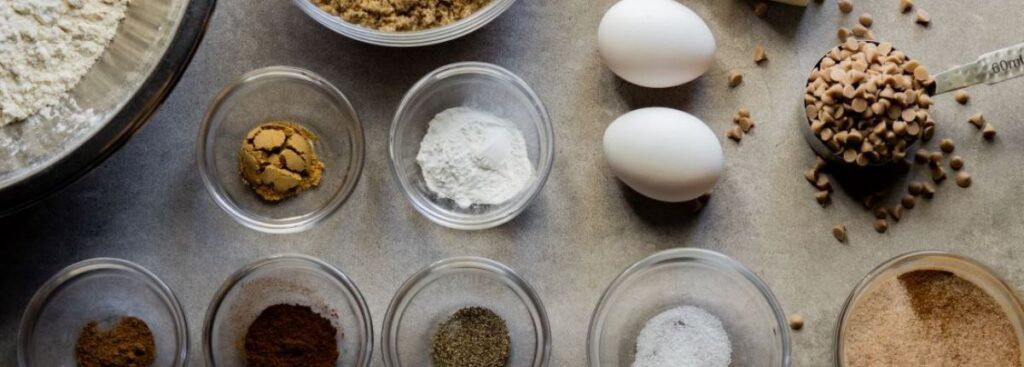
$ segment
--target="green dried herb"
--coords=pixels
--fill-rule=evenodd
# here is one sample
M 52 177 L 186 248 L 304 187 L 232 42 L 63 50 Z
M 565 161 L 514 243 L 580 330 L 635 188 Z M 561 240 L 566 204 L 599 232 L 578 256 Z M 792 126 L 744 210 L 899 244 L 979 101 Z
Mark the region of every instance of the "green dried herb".
M 467 307 L 459 310 L 441 324 L 432 339 L 432 355 L 435 367 L 504 367 L 507 361 L 510 348 L 510 339 L 506 323 L 502 318 L 489 309 L 478 307 Z

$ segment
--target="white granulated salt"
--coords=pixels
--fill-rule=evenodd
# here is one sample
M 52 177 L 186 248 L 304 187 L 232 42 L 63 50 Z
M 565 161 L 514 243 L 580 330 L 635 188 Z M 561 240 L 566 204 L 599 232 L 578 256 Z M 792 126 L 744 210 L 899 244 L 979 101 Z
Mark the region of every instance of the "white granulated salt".
M 64 97 L 82 78 L 97 61 L 113 38 L 127 10 L 128 0 L 0 0 L 0 126 L 27 119 L 46 107 L 52 107 L 62 102 Z
M 428 130 L 421 143 L 417 159 L 428 189 L 440 198 L 453 200 L 460 208 L 468 208 L 474 205 L 497 205 L 507 202 L 523 191 L 533 179 L 534 170 L 527 153 L 525 139 L 515 124 L 494 115 L 466 107 L 456 107 L 441 112 L 430 122 Z
M 647 321 L 637 339 L 637 352 L 632 367 L 726 367 L 730 366 L 732 349 L 728 335 L 717 317 L 701 308 L 693 306 L 681 306 L 661 313 Z

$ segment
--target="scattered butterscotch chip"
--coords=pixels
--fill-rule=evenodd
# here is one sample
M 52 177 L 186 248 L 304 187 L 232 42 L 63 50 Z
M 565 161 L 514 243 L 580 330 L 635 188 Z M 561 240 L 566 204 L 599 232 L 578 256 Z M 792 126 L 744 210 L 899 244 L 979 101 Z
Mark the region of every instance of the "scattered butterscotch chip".
M 854 6 L 852 2 L 849 0 L 839 0 L 838 3 L 838 7 L 841 12 L 846 13 L 850 13 L 854 10 Z
M 748 108 L 744 107 L 740 107 L 737 111 L 736 116 L 743 117 L 747 117 L 747 118 L 751 117 L 751 114 Z
M 886 208 L 882 206 L 880 206 L 873 209 L 873 214 L 876 219 L 884 219 L 888 217 L 888 212 Z
M 846 242 L 847 238 L 847 228 L 841 224 L 836 226 L 832 229 L 832 233 L 836 240 L 840 242 Z
M 901 219 L 903 215 L 905 208 L 900 204 L 888 208 L 888 212 L 891 218 L 895 221 L 899 222 Z
M 852 27 L 852 32 L 856 37 L 863 38 L 867 38 L 868 33 L 869 31 L 866 26 L 865 26 L 861 24 L 857 24 Z M 849 42 L 849 40 L 846 41 Z
M 819 173 L 817 169 L 811 168 L 807 170 L 806 170 L 804 174 L 805 179 L 812 185 L 816 185 Z
M 970 186 L 972 182 L 971 175 L 966 172 L 960 172 L 957 174 L 956 181 L 957 185 L 962 188 L 966 188 Z
M 877 219 L 874 223 L 874 229 L 879 233 L 885 233 L 888 229 L 889 225 L 887 220 L 885 219 Z
M 726 131 L 726 137 L 738 143 L 742 140 L 743 134 L 742 130 L 739 126 L 735 126 Z
M 816 193 L 815 196 L 816 201 L 822 206 L 827 206 L 827 205 L 830 201 L 830 191 L 826 190 L 821 190 Z
M 913 0 L 900 0 L 900 10 L 902 13 L 906 13 L 910 11 L 913 7 Z
M 924 190 L 924 184 L 918 181 L 912 181 L 908 186 L 908 192 L 909 194 L 914 196 L 918 196 L 922 194 Z
M 979 129 L 983 129 L 986 123 L 986 121 L 983 114 L 981 113 L 977 113 L 968 118 L 968 122 L 975 126 L 975 127 Z
M 270 202 L 277 202 L 311 188 L 319 185 L 324 165 L 318 158 L 312 144 L 317 138 L 306 129 L 291 122 L 278 121 L 263 124 L 249 131 L 243 141 L 239 155 L 239 170 L 244 182 L 248 185 L 264 200 Z
M 827 161 L 826 161 L 821 157 L 816 155 L 815 164 L 811 167 L 817 171 L 819 171 L 823 169 L 827 166 Z
M 985 140 L 990 140 L 994 139 L 997 133 L 995 129 L 991 124 L 987 123 L 986 123 L 983 129 L 982 134 Z
M 935 130 L 935 126 L 925 126 L 922 133 L 921 138 L 922 142 L 928 142 L 933 138 Z
M 924 183 L 922 194 L 921 196 L 927 199 L 929 199 L 933 198 L 936 192 L 935 187 L 928 183 Z
M 931 152 L 929 158 L 929 163 L 933 166 L 937 166 L 941 164 L 943 159 L 942 153 L 940 152 Z
M 767 60 L 768 58 L 765 49 L 761 46 L 757 46 L 754 51 L 753 55 L 753 59 L 755 63 L 759 64 Z
M 959 104 L 963 105 L 968 103 L 970 98 L 968 93 L 964 90 L 959 90 L 955 93 L 954 98 Z
M 865 27 L 871 27 L 873 24 L 873 18 L 871 14 L 867 13 L 862 13 L 858 19 L 859 23 Z
M 914 158 L 915 163 L 921 164 L 925 164 L 929 162 L 930 160 L 930 153 L 926 150 L 922 149 L 918 149 L 915 153 Z
M 759 17 L 765 17 L 768 11 L 769 7 L 768 3 L 764 1 L 756 1 L 754 4 L 753 9 L 755 14 Z
M 849 29 L 844 27 L 840 27 L 837 31 L 837 37 L 840 41 L 841 42 L 846 42 L 849 38 L 853 32 Z
M 755 124 L 749 117 L 741 117 L 735 120 L 736 123 L 741 129 L 744 133 L 747 133 L 754 128 Z
M 815 184 L 815 185 L 819 190 L 830 191 L 832 190 L 832 186 L 830 181 L 827 177 L 823 175 L 819 175 L 818 179 Z
M 795 314 L 790 317 L 789 322 L 791 329 L 796 330 L 801 330 L 804 325 L 804 321 L 802 316 L 799 314 Z
M 955 146 L 954 142 L 950 139 L 946 138 L 941 140 L 940 145 L 940 149 L 945 153 L 951 153 L 955 150 Z
M 946 174 L 944 169 L 940 166 L 936 165 L 931 167 L 931 176 L 932 180 L 936 183 L 940 183 L 946 179 Z
M 924 26 L 928 26 L 930 23 L 931 19 L 929 13 L 922 9 L 918 9 L 915 21 L 919 24 Z
M 958 156 L 954 156 L 950 159 L 949 163 L 950 167 L 954 170 L 959 170 L 963 168 L 964 164 L 962 157 Z
M 912 209 L 915 207 L 916 203 L 916 198 L 912 195 L 907 194 L 909 195 L 906 195 L 902 198 L 900 203 L 903 208 L 907 209 Z
M 741 84 L 743 80 L 743 76 L 740 72 L 736 70 L 731 70 L 728 75 L 728 83 L 729 87 L 735 88 Z

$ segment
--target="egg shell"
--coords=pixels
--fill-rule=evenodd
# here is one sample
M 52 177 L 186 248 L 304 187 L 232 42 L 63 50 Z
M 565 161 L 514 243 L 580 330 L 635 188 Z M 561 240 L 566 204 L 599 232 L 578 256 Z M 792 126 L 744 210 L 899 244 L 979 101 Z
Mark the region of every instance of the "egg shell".
M 611 7 L 603 17 L 598 30 L 598 48 L 605 63 L 613 72 L 626 81 L 645 87 L 663 88 L 681 85 L 693 80 L 704 74 L 711 66 L 717 46 L 711 30 L 701 17 L 689 8 L 674 0 L 622 0 Z
M 680 202 L 692 200 L 711 191 L 722 173 L 724 159 L 722 147 L 715 133 L 698 118 L 685 112 L 668 108 L 655 107 L 635 110 L 619 117 L 606 129 L 603 141 L 605 157 L 612 172 L 627 185 L 639 193 L 656 200 L 668 202 Z

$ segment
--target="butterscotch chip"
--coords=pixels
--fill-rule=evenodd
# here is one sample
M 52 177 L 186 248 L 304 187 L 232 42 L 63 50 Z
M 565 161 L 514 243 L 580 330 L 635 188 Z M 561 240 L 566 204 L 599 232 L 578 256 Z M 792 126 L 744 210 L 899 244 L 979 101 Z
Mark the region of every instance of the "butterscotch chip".
M 963 168 L 964 164 L 962 157 L 958 156 L 953 156 L 950 160 L 949 164 L 951 168 L 955 170 L 959 170 Z
M 852 29 L 852 33 L 856 36 L 861 38 L 865 38 L 867 35 L 869 31 L 866 26 L 865 26 L 861 24 L 855 24 Z
M 929 162 L 930 160 L 930 154 L 927 150 L 921 149 L 920 149 L 915 152 L 914 159 L 915 163 L 921 164 L 925 164 Z
M 739 71 L 733 70 L 728 73 L 728 85 L 733 88 L 737 87 L 742 83 L 743 79 L 742 75 Z
M 318 158 L 313 147 L 314 135 L 303 127 L 289 122 L 271 122 L 258 126 L 247 133 L 239 154 L 239 171 L 245 183 L 262 199 L 269 202 L 277 202 L 319 185 L 324 165 Z
M 900 0 L 900 10 L 902 13 L 906 13 L 910 11 L 912 9 L 913 5 L 913 0 Z
M 929 14 L 929 13 L 922 9 L 918 9 L 915 21 L 919 24 L 924 26 L 928 26 L 930 24 L 931 18 Z
M 816 187 L 820 190 L 826 191 L 830 191 L 832 190 L 832 186 L 830 181 L 826 176 L 820 175 L 819 175 L 818 179 L 815 184 Z
M 962 188 L 966 188 L 970 186 L 972 182 L 971 176 L 966 172 L 960 172 L 957 174 L 956 181 L 957 185 Z
M 790 327 L 794 330 L 801 330 L 804 324 L 804 321 L 802 316 L 798 314 L 795 314 L 790 317 L 789 322 Z
M 832 233 L 836 240 L 840 242 L 845 242 L 847 239 L 847 228 L 843 225 L 841 224 L 836 226 L 832 229 Z
M 755 14 L 759 17 L 764 17 L 767 13 L 769 8 L 768 4 L 764 1 L 756 1 L 754 4 L 753 9 Z
M 864 13 L 858 18 L 859 23 L 865 27 L 871 27 L 873 24 L 873 17 L 868 13 Z
M 815 196 L 816 201 L 822 206 L 824 207 L 825 206 L 829 203 L 830 199 L 830 192 L 826 190 L 821 190 L 816 193 Z
M 983 137 L 987 140 L 991 140 L 994 139 L 997 133 L 994 127 L 990 124 L 986 123 L 984 128 L 983 129 L 982 133 Z
M 846 13 L 851 13 L 854 9 L 853 3 L 849 0 L 839 0 L 838 3 L 838 7 L 841 12 Z
M 916 200 L 914 196 L 909 194 L 904 196 L 901 200 L 901 206 L 905 208 L 906 209 L 912 209 L 914 208 L 916 204 Z
M 944 169 L 940 166 L 936 165 L 936 166 L 931 167 L 931 177 L 934 182 L 939 183 L 945 180 L 947 176 Z
M 768 59 L 765 49 L 761 46 L 757 46 L 754 51 L 753 55 L 753 59 L 756 63 L 760 64 Z
M 901 219 L 905 209 L 902 205 L 895 205 L 887 209 L 890 216 L 894 221 L 899 222 Z
M 968 122 L 972 124 L 974 126 L 979 129 L 983 129 L 986 123 L 986 121 L 983 114 L 981 113 L 977 113 L 968 118 Z
M 874 229 L 879 233 L 885 233 L 888 229 L 889 225 L 887 220 L 883 219 L 877 219 L 874 223 Z
M 908 186 L 908 192 L 909 194 L 914 196 L 918 196 L 922 194 L 924 190 L 924 184 L 918 181 L 912 181 Z
M 955 93 L 954 98 L 958 103 L 963 105 L 968 103 L 970 98 L 968 93 L 964 90 L 959 90 Z
M 845 42 L 848 40 L 852 33 L 850 29 L 844 27 L 840 27 L 837 31 L 837 37 L 840 41 L 841 42 Z
M 954 142 L 950 139 L 946 138 L 941 140 L 940 145 L 940 149 L 945 153 L 951 153 L 955 150 L 955 146 Z
M 738 143 L 742 140 L 743 134 L 742 130 L 739 126 L 735 126 L 726 131 L 726 137 Z
M 936 192 L 935 187 L 928 183 L 924 183 L 922 194 L 921 196 L 927 199 L 929 199 L 933 198 Z
M 943 158 L 942 153 L 938 152 L 931 152 L 929 158 L 929 163 L 930 163 L 934 166 L 941 164 Z

